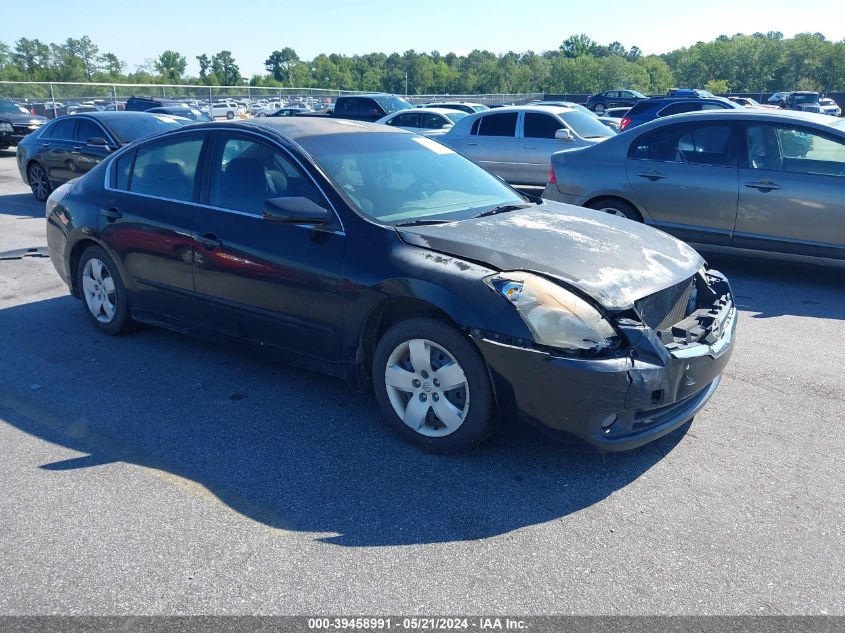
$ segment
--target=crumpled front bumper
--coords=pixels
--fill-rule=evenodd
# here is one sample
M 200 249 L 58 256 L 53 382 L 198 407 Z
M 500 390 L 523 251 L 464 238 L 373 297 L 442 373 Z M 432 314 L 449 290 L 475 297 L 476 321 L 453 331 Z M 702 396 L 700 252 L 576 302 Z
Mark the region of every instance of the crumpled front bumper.
M 654 331 L 643 325 L 628 325 L 621 328 L 630 344 L 628 348 L 609 358 L 579 358 L 559 355 L 539 349 L 520 347 L 485 338 L 474 338 L 499 386 L 499 391 L 508 390 L 521 417 L 552 430 L 573 435 L 603 450 L 616 451 L 636 448 L 671 432 L 693 418 L 714 393 L 732 353 L 738 314 L 729 293 L 729 305 L 722 306 L 725 313 L 716 341 L 694 344 L 670 351 Z

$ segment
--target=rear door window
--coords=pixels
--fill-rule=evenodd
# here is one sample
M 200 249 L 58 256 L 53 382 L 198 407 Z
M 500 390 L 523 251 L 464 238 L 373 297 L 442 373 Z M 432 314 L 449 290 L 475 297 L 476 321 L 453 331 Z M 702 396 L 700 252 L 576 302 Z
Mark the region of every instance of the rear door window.
M 163 140 L 140 147 L 137 151 L 129 183 L 129 192 L 182 201 L 191 201 L 193 197 L 195 179 L 199 158 L 203 143 L 203 135 Z
M 667 126 L 642 135 L 630 145 L 628 157 L 632 159 L 682 163 L 698 165 L 731 166 L 736 165 L 736 155 L 733 140 L 734 136 L 732 125 L 719 123 L 692 124 Z
M 70 118 L 63 118 L 56 121 L 49 131 L 49 138 L 56 140 L 64 140 L 73 141 L 75 137 L 74 132 L 76 123 L 76 119 Z
M 700 102 L 689 100 L 691 101 L 682 102 L 671 104 L 662 109 L 659 114 L 660 117 L 668 116 L 677 114 L 697 111 L 701 111 L 701 104 Z
M 515 137 L 518 113 L 513 112 L 502 113 L 486 115 L 482 118 L 478 133 L 481 136 Z

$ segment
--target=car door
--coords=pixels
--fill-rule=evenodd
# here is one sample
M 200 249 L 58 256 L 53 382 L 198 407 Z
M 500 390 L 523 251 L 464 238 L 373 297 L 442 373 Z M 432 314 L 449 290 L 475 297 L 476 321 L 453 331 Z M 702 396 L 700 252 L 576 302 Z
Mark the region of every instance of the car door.
M 629 146 L 626 168 L 628 181 L 637 203 L 645 210 L 650 221 L 659 227 L 687 241 L 725 245 L 729 244 L 737 213 L 738 175 L 736 152 L 738 129 L 732 122 L 679 123 L 663 126 L 635 138 Z
M 173 324 L 188 324 L 196 319 L 196 304 L 194 298 L 193 265 L 194 245 L 192 233 L 197 206 L 200 168 L 206 132 L 185 132 L 143 144 L 135 150 L 123 154 L 111 163 L 107 177 L 107 197 L 100 212 L 99 229 L 106 243 L 119 259 L 127 278 L 127 286 L 132 294 L 133 309 L 152 314 Z
M 39 154 L 42 160 L 50 181 L 55 185 L 65 182 L 75 177 L 72 167 L 72 160 L 71 153 L 76 143 L 75 132 L 77 120 L 71 116 L 67 116 L 56 121 L 48 130 L 49 134 L 42 134 L 39 139 L 41 143 Z
M 77 176 L 86 173 L 111 153 L 117 144 L 100 124 L 86 117 L 79 117 L 75 132 L 75 143 L 70 154 L 71 171 Z M 105 141 L 105 145 L 88 143 L 94 139 L 101 139 Z
M 555 134 L 558 129 L 567 128 L 558 118 L 550 114 L 535 112 L 525 112 L 522 121 L 522 131 L 519 147 L 519 173 L 518 182 L 523 184 L 544 185 L 548 182 L 551 163 L 551 154 L 571 146 L 566 143 L 555 139 Z
M 196 252 L 194 274 L 197 295 L 209 326 L 224 334 L 292 354 L 291 361 L 339 362 L 343 321 L 342 296 L 342 264 L 345 240 L 339 220 L 333 215 L 329 223 L 320 226 L 273 222 L 263 218 L 264 201 L 269 198 L 304 197 L 331 211 L 330 204 L 312 180 L 289 153 L 259 137 L 239 132 L 219 132 L 210 154 L 209 181 L 196 226 Z
M 519 145 L 516 136 L 518 112 L 503 112 L 486 114 L 473 123 L 470 136 L 465 139 L 462 145 L 464 155 L 477 164 L 508 182 L 519 182 Z
M 738 247 L 845 259 L 845 141 L 839 136 L 795 123 L 774 124 L 764 123 L 747 123 L 745 127 L 745 150 L 739 173 L 739 202 L 734 245 Z

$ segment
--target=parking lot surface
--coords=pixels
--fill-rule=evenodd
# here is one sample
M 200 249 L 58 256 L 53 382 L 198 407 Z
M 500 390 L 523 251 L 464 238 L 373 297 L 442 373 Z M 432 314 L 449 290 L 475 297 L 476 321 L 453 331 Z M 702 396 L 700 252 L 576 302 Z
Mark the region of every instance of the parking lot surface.
M 845 410 L 845 283 L 841 270 L 710 257 L 731 278 L 741 313 L 735 353 L 717 393 L 692 424 L 635 452 L 603 455 L 552 443 L 534 430 L 513 424 L 471 454 L 447 457 L 424 454 L 400 441 L 383 420 L 372 396 L 355 393 L 338 380 L 273 364 L 238 347 L 214 346 L 153 328 L 111 339 L 95 331 L 46 258 L 0 259 L 0 600 L 2 614 L 246 614 L 508 613 L 523 614 L 845 614 L 845 533 L 842 417 Z M 12 151 L 0 151 L 0 251 L 45 245 L 43 209 L 20 180 Z

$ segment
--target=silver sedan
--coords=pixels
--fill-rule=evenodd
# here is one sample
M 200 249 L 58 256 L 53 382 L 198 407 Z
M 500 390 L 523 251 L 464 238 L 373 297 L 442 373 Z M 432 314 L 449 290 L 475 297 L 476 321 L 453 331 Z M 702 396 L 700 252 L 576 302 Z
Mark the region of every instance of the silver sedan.
M 544 185 L 548 180 L 551 155 L 557 151 L 593 145 L 615 135 L 614 131 L 603 124 L 594 116 L 585 114 L 573 108 L 535 105 L 498 108 L 470 115 L 462 119 L 449 131 L 438 138 L 440 142 L 457 151 L 511 184 Z
M 429 136 L 434 136 L 446 133 L 456 122 L 469 115 L 459 110 L 441 108 L 415 108 L 397 111 L 379 119 L 376 123 L 397 127 Z
M 845 266 L 845 121 L 818 114 L 747 109 L 682 114 L 658 119 L 593 147 L 553 154 L 551 178 L 542 196 L 547 199 L 594 208 L 656 226 L 704 250 L 792 260 L 801 259 Z

